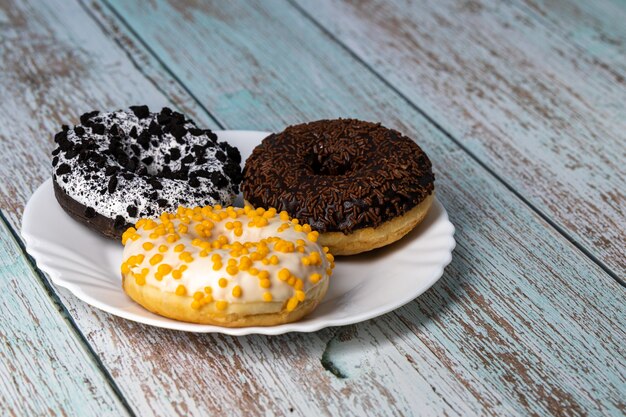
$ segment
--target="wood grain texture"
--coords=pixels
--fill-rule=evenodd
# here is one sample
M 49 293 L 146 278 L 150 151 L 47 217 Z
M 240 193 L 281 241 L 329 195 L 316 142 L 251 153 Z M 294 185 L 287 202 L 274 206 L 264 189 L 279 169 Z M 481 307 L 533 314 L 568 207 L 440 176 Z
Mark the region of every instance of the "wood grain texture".
M 580 415 L 597 412 L 619 415 L 624 407 L 624 351 L 620 341 L 624 335 L 624 291 L 558 235 L 427 121 L 292 8 L 234 3 L 217 8 L 194 2 L 176 2 L 177 9 L 164 2 L 141 8 L 114 2 L 115 10 L 214 116 L 228 127 L 266 129 L 313 118 L 354 115 L 398 127 L 418 139 L 433 158 L 438 169 L 439 194 L 458 228 L 459 245 L 453 262 L 440 284 L 411 304 L 393 314 L 345 329 L 324 331 L 311 335 L 288 335 L 275 338 L 182 335 L 138 325 L 97 313 L 79 322 L 87 329 L 109 329 L 90 339 L 133 406 L 145 413 L 190 413 L 230 411 L 311 414 L 486 414 L 559 414 Z M 71 310 L 79 317 L 80 302 Z M 136 384 L 140 375 L 146 383 Z
M 29 264 L 4 223 L 0 222 L 0 309 L 2 313 L 0 320 L 0 415 L 7 416 L 119 416 L 128 414 L 107 382 L 66 321 L 46 294 L 46 290 Z
M 0 165 L 7 167 L 18 164 L 27 166 L 18 171 L 6 171 L 8 181 L 3 181 L 1 206 L 13 224 L 18 224 L 24 203 L 44 179 L 50 176 L 52 166 L 40 162 L 48 160 L 53 147 L 52 138 L 61 125 L 77 121 L 80 114 L 93 109 L 116 109 L 136 103 L 144 103 L 157 107 L 167 104 L 168 98 L 176 101 L 177 105 L 191 115 L 197 116 L 198 105 L 191 101 L 182 99 L 184 92 L 172 82 L 152 75 L 150 71 L 139 72 L 136 67 L 150 68 L 146 62 L 132 61 L 117 47 L 115 42 L 105 37 L 85 11 L 74 2 L 19 2 L 19 4 L 3 0 L 0 4 L 0 34 L 2 41 L 0 52 L 0 84 L 5 98 L 0 104 L 0 120 L 4 120 L 0 132 Z M 18 146 L 27 138 L 34 142 L 28 146 Z M 155 85 L 168 89 L 167 98 Z
M 573 1 L 569 0 L 513 0 L 511 4 L 525 9 L 535 19 L 539 19 L 547 29 L 556 33 L 561 37 L 574 44 L 578 45 L 582 52 L 589 56 L 597 59 L 596 63 L 612 74 L 619 80 L 623 80 L 626 75 L 626 25 L 626 6 L 622 0 Z
M 591 17 L 595 11 L 617 12 L 608 18 L 610 28 L 624 15 L 623 6 L 603 7 L 595 2 L 577 2 L 559 7 L 560 2 L 503 2 L 487 0 L 421 2 L 419 6 L 402 0 L 353 2 L 328 0 L 321 2 L 299 2 L 300 7 L 415 105 L 430 116 L 500 177 L 622 279 L 626 276 L 626 261 L 623 255 L 626 244 L 626 169 L 626 112 L 624 108 L 626 56 L 623 52 L 623 29 L 612 32 L 617 38 L 602 42 L 587 33 L 601 22 Z M 572 21 L 580 14 L 587 16 L 579 28 Z M 576 4 L 595 3 L 582 14 Z M 559 23 L 561 10 L 569 17 L 569 23 Z

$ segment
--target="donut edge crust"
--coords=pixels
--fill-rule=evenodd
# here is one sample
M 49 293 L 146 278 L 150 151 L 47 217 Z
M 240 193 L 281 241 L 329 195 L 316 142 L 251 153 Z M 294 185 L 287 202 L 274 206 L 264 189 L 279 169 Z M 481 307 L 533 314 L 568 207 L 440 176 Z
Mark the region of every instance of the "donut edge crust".
M 292 311 L 287 311 L 285 307 L 286 302 L 266 302 L 262 301 L 250 303 L 234 304 L 243 313 L 223 313 L 216 310 L 214 301 L 196 310 L 190 307 L 193 298 L 189 296 L 180 296 L 173 293 L 166 292 L 154 286 L 148 285 L 139 286 L 131 276 L 122 274 L 122 286 L 127 295 L 141 306 L 153 313 L 172 319 L 189 323 L 204 324 L 233 328 L 259 326 L 264 327 L 278 325 L 297 321 L 313 311 L 324 297 L 328 289 L 329 279 L 325 280 L 323 284 L 315 287 L 314 291 L 307 292 L 307 298 Z M 255 314 L 255 311 L 267 311 L 268 309 L 276 311 L 270 313 L 264 312 Z
M 70 217 L 92 230 L 105 237 L 111 239 L 120 240 L 123 232 L 132 225 L 125 224 L 119 231 L 114 228 L 114 220 L 104 216 L 96 212 L 94 217 L 88 218 L 85 213 L 86 206 L 78 202 L 65 193 L 61 187 L 57 183 L 55 179 L 53 182 L 54 194 L 59 204 Z
M 369 227 L 356 230 L 350 234 L 346 234 L 342 232 L 328 232 L 320 234 L 318 242 L 322 245 L 329 247 L 330 251 L 333 255 L 352 255 L 368 251 L 388 245 L 402 238 L 420 223 L 426 216 L 431 206 L 434 199 L 434 190 L 425 199 L 410 210 L 402 215 L 387 221 L 376 227 Z

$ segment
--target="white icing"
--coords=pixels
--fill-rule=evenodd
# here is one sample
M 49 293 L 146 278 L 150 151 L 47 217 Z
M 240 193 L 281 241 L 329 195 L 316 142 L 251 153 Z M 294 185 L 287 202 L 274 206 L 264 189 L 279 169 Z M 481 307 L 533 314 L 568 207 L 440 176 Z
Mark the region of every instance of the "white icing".
M 116 172 L 118 182 L 113 194 L 106 191 L 110 176 L 105 176 L 104 167 L 91 172 L 87 168 L 90 161 L 79 161 L 79 157 L 67 158 L 65 151 L 58 152 L 55 168 L 67 163 L 71 167 L 71 171 L 63 175 L 54 174 L 55 180 L 67 195 L 81 204 L 90 207 L 103 216 L 114 219 L 120 214 L 127 223 L 134 223 L 141 217 L 153 217 L 167 210 L 174 211 L 179 205 L 188 206 L 199 206 L 219 204 L 229 205 L 233 203 L 237 190 L 237 185 L 233 183 L 224 170 L 225 164 L 214 157 L 220 149 L 218 143 L 206 149 L 204 156 L 208 161 L 196 167 L 192 161 L 190 171 L 200 169 L 212 172 L 219 172 L 229 183 L 223 187 L 216 187 L 209 178 L 198 177 L 200 184 L 197 188 L 190 187 L 189 181 L 158 178 L 163 188 L 158 190 L 150 183 L 149 178 L 135 175 L 128 180 Z M 137 144 L 137 140 L 129 136 L 134 126 L 137 130 L 137 134 L 148 128 L 151 122 L 157 120 L 157 113 L 151 113 L 149 117 L 140 120 L 133 112 L 118 111 L 110 113 L 101 113 L 90 120 L 105 125 L 105 135 L 93 134 L 91 127 L 83 127 L 86 133 L 80 138 L 75 131 L 76 127 L 67 131 L 67 139 L 77 145 L 87 139 L 93 139 L 98 147 L 98 152 L 107 157 L 107 166 L 120 166 L 108 149 L 110 141 L 106 134 L 115 123 L 124 133 L 123 147 L 126 154 L 133 155 L 131 145 L 140 146 L 140 160 L 150 156 L 154 161 L 149 165 L 144 164 L 150 176 L 158 175 L 166 165 L 173 171 L 181 169 L 181 161 L 187 154 L 193 154 L 192 149 L 193 145 L 205 145 L 210 139 L 204 134 L 195 136 L 187 132 L 183 138 L 185 143 L 179 143 L 171 133 L 151 136 L 151 141 L 159 141 L 156 145 L 151 144 L 147 150 Z M 165 157 L 173 149 L 178 149 L 182 156 L 177 160 L 165 161 Z M 137 207 L 137 214 L 133 217 L 126 211 L 129 205 Z M 187 121 L 183 126 L 187 129 L 197 128 L 192 122 Z M 158 200 L 165 200 L 167 205 L 160 205 Z M 152 199 L 148 196 L 156 192 L 157 197 Z
M 164 291 L 174 293 L 179 285 L 184 285 L 188 295 L 192 295 L 197 291 L 204 292 L 204 287 L 211 286 L 214 300 L 224 300 L 230 303 L 263 302 L 263 292 L 271 292 L 273 301 L 285 301 L 294 296 L 294 288 L 278 278 L 278 272 L 285 267 L 294 275 L 304 281 L 303 291 L 307 293 L 319 286 L 327 285 L 328 276 L 326 272 L 331 266 L 320 245 L 307 239 L 307 233 L 295 231 L 292 227 L 278 233 L 278 229 L 284 222 L 276 215 L 266 227 L 246 227 L 249 218 L 242 216 L 238 218 L 244 225 L 242 236 L 237 237 L 232 230 L 226 230 L 225 223 L 236 221 L 230 218 L 216 223 L 212 231 L 212 237 L 202 239 L 213 241 L 220 235 L 226 236 L 230 242 L 257 242 L 264 238 L 275 236 L 294 243 L 299 239 L 304 240 L 305 253 L 294 252 L 284 253 L 272 250 L 268 256 L 275 255 L 280 259 L 278 265 L 264 265 L 260 261 L 254 262 L 253 267 L 268 271 L 271 284 L 270 288 L 262 288 L 259 284 L 259 278 L 250 274 L 246 271 L 240 271 L 235 275 L 229 275 L 226 271 L 227 261 L 230 257 L 229 250 L 213 249 L 207 257 L 200 257 L 199 253 L 202 249 L 191 244 L 192 239 L 199 237 L 193 227 L 197 222 L 192 221 L 187 234 L 181 235 L 181 239 L 174 243 L 167 243 L 165 236 L 154 239 L 148 238 L 153 229 L 147 231 L 140 228 L 137 233 L 141 236 L 136 240 L 127 239 L 122 258 L 126 261 L 131 255 L 146 254 L 143 262 L 131 268 L 131 272 L 138 273 L 144 268 L 150 269 L 146 278 L 146 284 L 155 286 Z M 163 262 L 177 269 L 182 265 L 189 266 L 180 279 L 173 279 L 171 272 L 159 281 L 155 277 L 158 267 Z M 190 252 L 194 259 L 190 264 L 179 259 L 180 253 L 174 252 L 174 246 L 181 243 L 185 245 L 184 251 Z M 303 256 L 308 256 L 313 252 L 318 252 L 321 256 L 321 265 L 304 265 L 301 260 Z M 216 253 L 221 255 L 223 265 L 220 270 L 214 271 L 211 256 Z M 150 265 L 150 258 L 157 253 L 163 254 L 163 261 L 155 266 Z M 242 296 L 237 298 L 232 295 L 233 288 L 238 285 L 242 290 Z M 147 252 L 142 248 L 143 242 L 152 242 L 156 246 Z M 316 283 L 312 283 L 309 278 L 314 273 L 318 273 L 323 277 Z M 224 289 L 219 286 L 219 278 L 227 278 L 228 284 Z M 166 245 L 170 248 L 164 254 L 158 251 L 159 245 Z M 178 227 L 180 221 L 175 219 L 171 221 Z M 269 248 L 274 249 L 271 242 Z

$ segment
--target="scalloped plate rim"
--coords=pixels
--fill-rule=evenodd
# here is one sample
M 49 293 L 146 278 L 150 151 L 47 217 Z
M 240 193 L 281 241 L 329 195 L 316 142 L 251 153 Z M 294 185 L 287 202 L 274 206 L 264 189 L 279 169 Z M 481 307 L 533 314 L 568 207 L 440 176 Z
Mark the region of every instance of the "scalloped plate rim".
M 198 333 L 221 333 L 236 336 L 241 336 L 253 334 L 276 335 L 292 332 L 315 332 L 327 327 L 348 325 L 362 322 L 383 315 L 407 304 L 425 292 L 441 278 L 445 267 L 452 261 L 452 252 L 457 244 L 454 238 L 455 227 L 449 220 L 446 210 L 435 196 L 433 206 L 439 206 L 441 211 L 436 221 L 445 225 L 447 247 L 441 249 L 447 251 L 447 256 L 438 262 L 436 271 L 426 280 L 421 280 L 413 292 L 392 302 L 347 317 L 329 318 L 318 317 L 315 321 L 311 322 L 302 321 L 275 326 L 265 327 L 253 327 L 231 328 L 200 324 L 190 323 L 168 319 L 156 315 L 150 316 L 141 316 L 110 305 L 89 295 L 78 285 L 63 278 L 63 274 L 54 267 L 49 266 L 45 261 L 47 256 L 37 249 L 44 243 L 37 237 L 27 232 L 27 221 L 39 194 L 45 192 L 46 187 L 50 187 L 53 179 L 49 178 L 38 187 L 27 203 L 23 212 L 21 234 L 24 239 L 27 252 L 35 259 L 38 268 L 47 274 L 55 285 L 67 289 L 79 299 L 105 312 L 136 322 L 167 329 Z M 251 136 L 259 140 L 267 136 L 268 132 L 237 130 L 215 131 L 218 136 L 228 136 L 232 135 Z M 129 298 L 129 303 L 134 303 Z M 326 302 L 324 299 L 320 305 Z

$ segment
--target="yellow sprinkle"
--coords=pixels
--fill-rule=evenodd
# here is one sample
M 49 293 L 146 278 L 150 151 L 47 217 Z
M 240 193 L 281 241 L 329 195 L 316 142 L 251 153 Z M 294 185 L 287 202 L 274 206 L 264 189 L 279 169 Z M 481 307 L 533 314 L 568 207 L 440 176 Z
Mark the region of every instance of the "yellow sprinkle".
M 219 286 L 222 288 L 223 288 L 227 287 L 228 283 L 228 280 L 225 278 L 220 278 L 218 282 Z
M 239 298 L 242 294 L 242 290 L 240 286 L 235 286 L 232 291 L 232 295 L 237 298 Z
M 204 296 L 204 294 L 202 292 L 198 291 L 193 294 L 193 296 L 194 300 L 198 301 L 202 299 Z
M 298 304 L 298 299 L 294 297 L 293 297 L 288 300 L 287 305 L 286 307 L 287 311 L 294 311 Z
M 144 276 L 135 274 L 135 276 L 134 276 L 136 284 L 141 286 L 145 285 L 146 281 Z
M 212 287 L 208 286 L 204 287 L 204 291 L 208 294 L 211 294 L 212 292 Z
M 217 310 L 218 310 L 222 311 L 226 309 L 228 305 L 227 301 L 222 300 L 218 300 L 220 301 L 217 301 L 215 307 L 216 305 Z
M 163 260 L 163 255 L 159 254 L 154 254 L 150 259 L 149 263 L 154 266 Z
M 174 279 L 178 279 L 182 278 L 182 272 L 179 270 L 176 270 L 172 271 L 172 276 Z
M 317 273 L 314 273 L 310 275 L 309 280 L 314 284 L 320 281 L 322 277 L 321 274 Z
M 272 296 L 270 292 L 264 292 L 263 295 L 263 300 L 267 302 L 273 301 L 272 300 Z
M 158 249 L 160 253 L 161 252 L 166 252 L 168 249 L 169 248 L 165 245 L 160 245 Z
M 143 249 L 147 251 L 148 251 L 154 248 L 154 244 L 151 242 L 144 242 L 142 245 Z
M 300 291 L 296 291 L 295 294 L 296 299 L 301 302 L 305 300 L 305 292 L 298 290 Z
M 123 274 L 127 274 L 130 273 L 130 269 L 128 265 L 125 262 L 121 264 L 121 271 Z
M 166 275 L 172 271 L 172 267 L 170 265 L 166 264 L 160 264 L 158 268 L 158 272 L 164 275 Z
M 192 309 L 196 309 L 195 310 L 199 309 L 201 305 L 200 304 L 198 301 L 194 300 L 191 304 Z
M 184 244 L 179 244 L 174 247 L 174 252 L 182 252 L 184 250 L 185 246 Z
M 260 286 L 263 288 L 270 288 L 271 284 L 271 281 L 268 279 L 262 279 L 260 282 Z
M 278 257 L 276 255 L 272 255 L 269 260 L 270 264 L 274 265 L 278 265 L 279 261 Z
M 291 273 L 290 272 L 288 269 L 284 268 L 280 270 L 278 274 L 278 278 L 283 281 L 285 281 L 289 279 Z
M 186 293 L 187 291 L 185 286 L 183 285 L 179 285 L 176 289 L 176 293 L 177 295 L 182 296 L 186 295 Z

